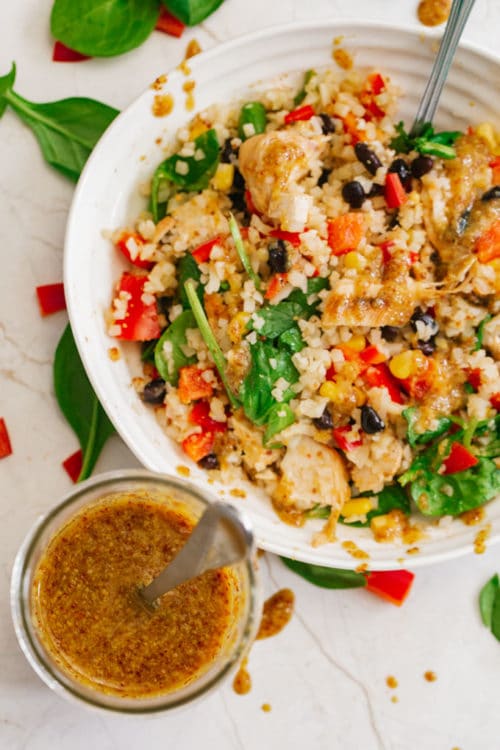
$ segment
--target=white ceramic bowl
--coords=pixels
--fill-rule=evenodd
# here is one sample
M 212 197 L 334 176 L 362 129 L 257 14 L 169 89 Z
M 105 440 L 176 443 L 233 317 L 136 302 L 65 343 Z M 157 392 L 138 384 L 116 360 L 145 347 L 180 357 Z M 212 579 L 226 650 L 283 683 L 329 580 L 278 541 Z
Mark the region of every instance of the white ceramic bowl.
M 138 345 L 118 342 L 107 337 L 103 313 L 109 307 L 113 286 L 125 266 L 101 231 L 121 227 L 145 206 L 138 194 L 138 183 L 149 180 L 156 165 L 165 157 L 155 141 L 160 135 L 172 134 L 195 113 L 185 111 L 182 85 L 187 79 L 178 69 L 169 74 L 165 91 L 172 92 L 176 105 L 171 115 L 163 119 L 151 115 L 155 90 L 149 89 L 116 119 L 97 145 L 77 186 L 66 233 L 64 280 L 69 313 L 74 335 L 89 377 L 96 392 L 118 432 L 141 462 L 150 470 L 171 474 L 178 465 L 190 463 L 178 447 L 163 433 L 151 409 L 143 404 L 131 385 L 131 378 L 141 372 Z M 404 91 L 399 114 L 410 125 L 437 47 L 436 36 L 381 24 L 331 21 L 274 28 L 235 40 L 189 60 L 190 78 L 196 81 L 196 111 L 245 93 L 251 83 L 286 73 L 333 64 L 331 58 L 333 38 L 343 37 L 343 47 L 353 54 L 356 65 L 375 67 L 392 76 Z M 258 544 L 269 551 L 320 565 L 352 568 L 360 563 L 342 548 L 340 541 L 351 539 L 370 554 L 370 569 L 400 568 L 405 562 L 405 545 L 375 543 L 369 530 L 338 526 L 339 542 L 314 549 L 310 543 L 312 533 L 322 525 L 317 520 L 298 529 L 280 522 L 264 494 L 248 484 L 246 499 L 239 500 L 253 521 Z M 500 82 L 500 61 L 469 46 L 458 51 L 435 123 L 442 129 L 455 129 L 486 120 L 500 121 L 500 102 L 495 94 Z M 420 553 L 407 558 L 412 567 L 450 558 L 471 551 L 478 529 L 454 519 L 450 524 L 430 525 L 426 539 L 419 542 Z M 500 540 L 500 498 L 486 506 L 486 522 L 491 523 L 490 542 Z M 207 482 L 207 474 L 191 464 L 191 479 L 201 485 Z M 112 362 L 107 354 L 110 346 L 120 346 L 121 360 Z M 217 488 L 230 498 L 230 487 Z

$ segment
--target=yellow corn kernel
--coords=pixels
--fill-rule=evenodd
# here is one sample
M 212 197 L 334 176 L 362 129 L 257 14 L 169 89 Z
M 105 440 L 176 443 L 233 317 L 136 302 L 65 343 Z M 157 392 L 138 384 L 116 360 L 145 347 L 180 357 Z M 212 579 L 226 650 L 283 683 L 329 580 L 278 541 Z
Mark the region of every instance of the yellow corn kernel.
M 220 163 L 217 167 L 216 171 L 212 179 L 212 184 L 213 188 L 222 192 L 228 192 L 232 186 L 234 177 L 234 165 L 229 163 Z
M 500 139 L 498 134 L 495 130 L 493 126 L 490 122 L 485 122 L 476 127 L 476 131 L 477 135 L 486 143 L 492 152 L 496 155 L 500 155 Z
M 353 499 L 346 502 L 344 504 L 342 507 L 341 513 L 343 517 L 347 518 L 351 516 L 365 515 L 373 508 L 372 503 L 370 499 L 366 498 L 359 499 Z
M 238 343 L 242 338 L 246 330 L 246 325 L 250 317 L 249 313 L 242 311 L 240 311 L 232 318 L 228 326 L 228 334 L 231 341 L 234 344 Z
M 347 253 L 344 257 L 344 264 L 346 268 L 356 270 L 362 270 L 366 265 L 366 260 L 363 255 L 355 251 L 352 251 Z
M 390 372 L 398 379 L 405 379 L 416 373 L 418 368 L 418 364 L 414 357 L 414 352 L 411 350 L 406 350 L 396 355 L 390 360 L 389 365 Z
M 353 389 L 355 397 L 356 404 L 357 408 L 363 406 L 366 402 L 367 398 L 366 394 L 361 388 L 355 387 Z
M 341 390 L 337 384 L 330 381 L 325 381 L 321 386 L 319 392 L 320 395 L 327 398 L 332 401 L 335 401 L 339 399 L 341 395 Z
M 208 129 L 207 125 L 200 119 L 195 119 L 189 131 L 189 136 L 191 140 L 193 140 L 203 133 L 207 131 Z
M 344 345 L 356 352 L 361 352 L 365 348 L 366 344 L 365 337 L 361 335 L 357 335 L 350 338 Z

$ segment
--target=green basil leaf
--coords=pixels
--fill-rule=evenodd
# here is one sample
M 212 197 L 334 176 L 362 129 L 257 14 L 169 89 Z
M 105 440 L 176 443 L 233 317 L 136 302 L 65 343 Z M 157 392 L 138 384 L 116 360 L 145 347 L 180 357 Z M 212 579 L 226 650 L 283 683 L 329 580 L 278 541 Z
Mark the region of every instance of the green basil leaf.
M 206 18 L 214 12 L 222 4 L 223 0 L 163 0 L 163 3 L 169 11 L 186 25 L 191 26 L 201 23 Z
M 366 586 L 366 578 L 363 574 L 348 570 L 330 568 L 301 562 L 287 558 L 280 557 L 284 564 L 294 572 L 301 576 L 311 583 L 322 588 L 333 589 L 340 589 L 357 588 Z
M 54 387 L 56 397 L 62 412 L 77 436 L 80 444 L 83 456 L 82 469 L 79 477 L 79 481 L 89 477 L 106 441 L 116 430 L 108 418 L 97 398 L 87 377 L 74 340 L 70 326 L 67 325 L 56 349 L 53 369 Z
M 119 55 L 137 47 L 152 33 L 158 19 L 159 9 L 158 0 L 55 0 L 52 10 L 50 22 L 53 36 L 70 48 L 88 56 L 103 57 Z
M 277 403 L 281 405 L 292 399 L 295 394 L 290 387 L 283 393 L 283 400 L 279 402 L 272 396 L 272 391 L 278 379 L 283 377 L 290 385 L 298 381 L 299 375 L 292 361 L 290 352 L 276 348 L 269 342 L 259 341 L 255 344 L 250 346 L 251 360 L 251 367 L 240 388 L 240 397 L 246 416 L 253 422 L 258 425 L 266 424 L 271 410 Z
M 200 282 L 201 272 L 196 261 L 189 251 L 181 257 L 177 264 L 177 274 L 179 299 L 184 309 L 190 309 L 190 304 L 184 287 L 186 280 L 191 279 L 197 283 L 196 292 L 201 303 L 203 305 L 204 291 L 204 287 Z
M 188 356 L 184 353 L 182 346 L 187 344 L 186 330 L 191 328 L 194 329 L 197 327 L 194 316 L 191 310 L 186 310 L 177 317 L 164 332 L 156 344 L 154 357 L 155 365 L 161 377 L 167 382 L 173 385 L 177 385 L 180 367 L 196 363 L 196 355 Z M 165 345 L 167 345 L 168 352 L 165 351 Z
M 500 589 L 500 584 L 498 574 L 495 574 L 481 589 L 479 597 L 479 607 L 482 620 L 485 626 L 491 629 L 494 601 Z
M 217 167 L 219 159 L 219 145 L 216 133 L 213 128 L 199 135 L 194 141 L 195 155 L 189 157 L 175 154 L 165 160 L 157 167 L 153 176 L 151 191 L 151 209 L 155 223 L 165 214 L 165 203 L 159 199 L 166 188 L 175 186 L 185 192 L 197 192 L 206 188 Z M 202 154 L 202 159 L 198 157 Z
M 243 105 L 240 112 L 238 124 L 238 135 L 243 141 L 250 137 L 245 131 L 245 125 L 251 125 L 253 128 L 252 136 L 264 132 L 267 124 L 267 114 L 264 105 L 259 101 L 255 101 L 251 102 L 248 102 Z
M 492 314 L 487 314 L 481 321 L 478 326 L 476 334 L 476 341 L 474 346 L 473 351 L 478 351 L 483 347 L 484 327 L 492 318 Z
M 6 96 L 9 91 L 11 91 L 15 81 L 16 71 L 16 66 L 13 62 L 10 72 L 4 76 L 0 78 L 0 118 L 1 118 L 7 106 L 8 102 Z
M 491 617 L 491 631 L 497 640 L 500 640 L 500 589 L 497 589 L 493 605 Z
M 273 436 L 279 433 L 295 421 L 295 414 L 287 403 L 278 403 L 271 408 L 268 416 L 267 425 L 263 438 L 263 444 L 267 445 Z
M 418 409 L 415 407 L 410 407 L 401 412 L 408 424 L 407 436 L 409 444 L 413 447 L 418 445 L 427 443 L 434 439 L 443 435 L 448 431 L 452 424 L 452 420 L 447 417 L 440 417 L 437 421 L 436 429 L 420 433 L 416 432 L 415 425 L 418 420 Z

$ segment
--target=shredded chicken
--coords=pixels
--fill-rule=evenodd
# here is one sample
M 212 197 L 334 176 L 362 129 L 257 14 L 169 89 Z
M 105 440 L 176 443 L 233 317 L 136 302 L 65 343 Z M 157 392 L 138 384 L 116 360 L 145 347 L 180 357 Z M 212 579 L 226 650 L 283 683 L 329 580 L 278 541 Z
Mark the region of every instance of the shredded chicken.
M 262 441 L 263 432 L 254 426 L 240 411 L 232 415 L 229 420 L 229 426 L 233 430 L 237 443 L 243 454 L 242 458 L 245 468 L 251 476 L 254 476 L 278 460 L 280 454 L 278 450 L 271 450 L 264 447 Z

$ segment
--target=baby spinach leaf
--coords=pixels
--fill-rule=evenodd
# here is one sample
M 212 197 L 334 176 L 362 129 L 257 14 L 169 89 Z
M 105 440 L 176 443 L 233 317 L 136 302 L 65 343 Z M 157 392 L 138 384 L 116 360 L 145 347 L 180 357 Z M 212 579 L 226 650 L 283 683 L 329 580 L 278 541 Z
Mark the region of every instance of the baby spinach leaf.
M 268 420 L 271 409 L 278 403 L 271 393 L 278 378 L 283 378 L 290 384 L 297 382 L 299 375 L 291 359 L 291 355 L 288 351 L 275 348 L 270 342 L 259 341 L 255 344 L 250 346 L 251 362 L 251 367 L 240 388 L 240 396 L 246 416 L 257 425 L 265 424 Z M 283 395 L 283 399 L 280 405 L 289 401 L 295 394 L 289 387 Z
M 165 203 L 160 200 L 161 195 L 170 188 L 176 187 L 183 191 L 190 192 L 197 192 L 205 189 L 216 170 L 219 159 L 219 145 L 215 129 L 209 129 L 194 139 L 194 156 L 183 156 L 177 153 L 169 157 L 157 167 L 153 176 L 151 191 L 151 209 L 155 223 L 165 214 Z
M 12 90 L 15 73 L 15 65 L 11 72 L 0 80 L 0 116 L 7 103 L 25 123 L 31 128 L 37 139 L 47 162 L 73 181 L 77 180 L 93 148 L 105 130 L 118 114 L 118 110 L 92 99 L 84 98 L 70 98 L 48 103 L 33 103 L 23 98 Z
M 279 433 L 295 421 L 295 416 L 293 411 L 287 403 L 276 403 L 271 409 L 268 416 L 266 428 L 263 439 L 263 444 L 267 445 L 273 436 Z
M 500 590 L 497 590 L 493 604 L 492 612 L 491 617 L 491 631 L 497 640 L 500 640 Z
M 148 362 L 154 365 L 155 349 L 159 340 L 155 339 L 150 341 L 143 343 L 141 347 L 141 362 Z
M 407 438 L 411 446 L 414 447 L 421 444 L 425 444 L 438 437 L 442 436 L 452 426 L 452 420 L 447 417 L 441 417 L 437 420 L 437 424 L 434 430 L 430 430 L 420 433 L 415 430 L 415 425 L 418 420 L 418 409 L 415 407 L 409 407 L 401 413 L 408 423 Z
M 346 524 L 355 527 L 369 527 L 372 518 L 380 515 L 384 515 L 393 510 L 400 510 L 406 515 L 410 515 L 411 511 L 410 499 L 404 489 L 400 486 L 395 484 L 385 486 L 381 492 L 375 493 L 378 499 L 377 503 L 377 507 L 369 511 L 366 515 L 366 521 L 358 521 Z M 361 497 L 368 497 L 373 496 L 371 493 L 363 493 Z M 346 523 L 342 515 L 339 520 L 343 523 Z
M 305 563 L 287 558 L 280 557 L 284 564 L 294 572 L 301 576 L 311 583 L 322 588 L 333 589 L 343 589 L 363 587 L 366 586 L 366 575 L 348 570 L 331 568 Z
M 172 14 L 182 21 L 185 25 L 192 26 L 200 23 L 206 18 L 214 12 L 222 4 L 223 0 L 163 0 L 163 3 Z
M 492 319 L 492 314 L 487 314 L 481 321 L 478 326 L 476 333 L 476 341 L 472 351 L 477 351 L 481 349 L 483 345 L 484 329 L 485 325 Z
M 294 289 L 285 300 L 274 305 L 269 304 L 260 309 L 257 314 L 259 318 L 264 320 L 264 324 L 257 328 L 254 321 L 250 320 L 248 328 L 257 330 L 259 335 L 271 339 L 278 337 L 286 331 L 288 331 L 297 319 L 308 319 L 315 313 L 320 301 L 319 299 L 309 302 L 310 295 L 317 293 L 328 286 L 328 280 L 320 277 L 308 280 L 307 294 L 298 289 Z
M 490 420 L 482 420 L 477 424 L 475 429 L 474 438 L 481 439 L 474 446 L 474 451 L 476 455 L 480 455 L 486 457 L 495 458 L 500 455 L 500 414 L 497 414 L 495 418 Z
M 499 593 L 500 589 L 500 584 L 498 574 L 495 574 L 481 589 L 479 597 L 479 607 L 482 620 L 485 626 L 491 629 L 492 623 L 493 609 L 495 600 Z
M 292 323 L 288 329 L 278 336 L 278 346 L 284 348 L 293 353 L 301 351 L 305 346 L 300 329 L 296 323 Z
M 67 46 L 85 55 L 100 57 L 119 55 L 137 47 L 151 34 L 157 22 L 159 11 L 159 0 L 55 0 L 52 10 L 50 22 L 53 36 Z
M 77 436 L 83 453 L 82 469 L 78 481 L 89 477 L 105 443 L 115 430 L 99 402 L 87 377 L 74 340 L 70 326 L 67 324 L 56 350 L 53 368 L 54 388 L 56 397 L 62 412 Z
M 197 283 L 196 292 L 201 303 L 203 304 L 204 288 L 200 282 L 201 272 L 197 263 L 191 253 L 187 252 L 184 256 L 181 257 L 177 264 L 177 272 L 179 299 L 184 309 L 190 309 L 190 304 L 184 287 L 186 280 L 191 279 Z
M 168 327 L 162 335 L 156 344 L 154 357 L 155 365 L 161 377 L 166 381 L 173 385 L 177 385 L 180 368 L 196 362 L 196 355 L 188 356 L 184 353 L 183 348 L 187 343 L 186 331 L 190 328 L 194 329 L 197 327 L 195 319 L 191 310 L 184 310 Z

